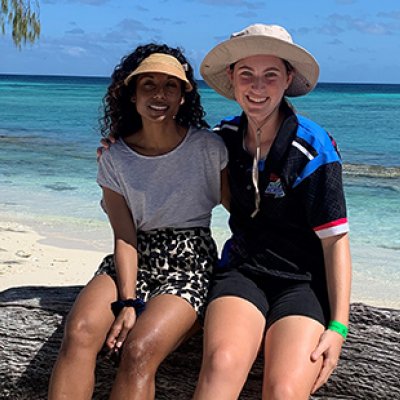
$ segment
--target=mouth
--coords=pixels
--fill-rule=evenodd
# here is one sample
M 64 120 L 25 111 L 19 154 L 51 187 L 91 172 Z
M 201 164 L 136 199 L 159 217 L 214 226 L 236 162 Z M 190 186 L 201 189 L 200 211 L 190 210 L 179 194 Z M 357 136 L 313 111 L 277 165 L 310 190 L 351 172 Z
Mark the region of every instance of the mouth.
M 249 102 L 257 104 L 261 104 L 265 103 L 268 99 L 268 97 L 256 97 L 248 95 L 246 96 Z
M 152 110 L 160 112 L 165 111 L 169 108 L 168 107 L 167 105 L 151 104 L 150 103 L 149 108 Z

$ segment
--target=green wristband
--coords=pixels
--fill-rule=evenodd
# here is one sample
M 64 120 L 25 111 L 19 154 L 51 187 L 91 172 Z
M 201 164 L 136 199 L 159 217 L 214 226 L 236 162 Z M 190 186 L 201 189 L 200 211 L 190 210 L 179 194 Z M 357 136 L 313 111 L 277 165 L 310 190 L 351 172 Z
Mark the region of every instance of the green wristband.
M 328 326 L 328 330 L 331 330 L 339 333 L 345 340 L 348 334 L 348 328 L 343 324 L 337 321 L 333 320 L 329 322 Z

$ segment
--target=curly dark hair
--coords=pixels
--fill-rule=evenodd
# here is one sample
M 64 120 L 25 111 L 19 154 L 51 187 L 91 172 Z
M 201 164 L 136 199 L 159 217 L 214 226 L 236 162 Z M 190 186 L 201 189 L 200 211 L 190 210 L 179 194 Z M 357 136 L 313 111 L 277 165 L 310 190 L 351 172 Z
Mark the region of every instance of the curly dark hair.
M 160 44 L 150 43 L 150 44 L 138 46 L 133 52 L 122 58 L 120 63 L 115 68 L 111 78 L 112 80 L 103 99 L 103 114 L 99 121 L 102 136 L 125 137 L 138 131 L 142 126 L 142 120 L 131 100 L 136 88 L 136 81 L 135 77 L 130 81 L 129 85 L 124 85 L 124 80 L 131 72 L 135 70 L 144 59 L 154 53 L 164 53 L 175 57 L 183 64 L 187 64 L 187 68 L 186 75 L 193 88 L 191 92 L 185 92 L 183 82 L 182 83 L 182 91 L 185 101 L 180 107 L 175 119 L 179 125 L 186 127 L 193 126 L 199 128 L 210 127 L 204 119 L 205 113 L 200 101 L 200 97 L 194 77 L 193 69 L 186 59 L 180 48 L 172 48 L 164 44 Z

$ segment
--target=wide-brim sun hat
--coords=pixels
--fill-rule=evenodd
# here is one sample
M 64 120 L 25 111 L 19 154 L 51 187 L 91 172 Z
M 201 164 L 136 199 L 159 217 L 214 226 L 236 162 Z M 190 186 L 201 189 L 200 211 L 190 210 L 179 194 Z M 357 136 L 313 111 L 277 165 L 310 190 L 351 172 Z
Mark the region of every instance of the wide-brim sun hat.
M 185 83 L 185 91 L 188 92 L 192 91 L 193 88 L 186 75 L 185 70 L 189 67 L 180 63 L 178 59 L 168 54 L 160 53 L 153 53 L 144 59 L 135 70 L 130 73 L 124 80 L 124 84 L 128 85 L 132 78 L 137 75 L 147 73 L 163 73 L 167 75 L 173 76 L 181 80 Z
M 252 56 L 259 55 L 270 55 L 278 57 L 290 63 L 294 70 L 292 82 L 284 94 L 292 97 L 304 95 L 309 92 L 316 86 L 319 75 L 319 66 L 315 58 L 306 50 L 293 42 L 291 35 L 282 27 L 277 25 L 254 24 L 249 26 L 241 31 L 231 35 L 230 39 L 222 42 L 216 46 L 207 54 L 202 62 L 200 69 L 201 74 L 206 83 L 218 93 L 230 99 L 235 99 L 233 87 L 227 73 L 227 67 L 242 59 Z

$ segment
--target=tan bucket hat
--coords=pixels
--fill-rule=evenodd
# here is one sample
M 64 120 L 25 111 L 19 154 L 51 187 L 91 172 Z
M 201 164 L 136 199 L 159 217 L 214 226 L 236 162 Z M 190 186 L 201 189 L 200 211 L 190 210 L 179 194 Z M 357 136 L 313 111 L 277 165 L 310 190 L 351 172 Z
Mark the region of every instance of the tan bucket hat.
M 124 80 L 124 84 L 128 85 L 133 76 L 145 73 L 163 73 L 168 75 L 173 76 L 181 80 L 185 83 L 185 91 L 188 92 L 192 91 L 193 88 L 186 76 L 185 69 L 189 66 L 180 64 L 178 59 L 170 55 L 162 53 L 153 53 L 143 60 L 136 69 L 129 74 Z
M 201 75 L 209 86 L 222 95 L 230 99 L 235 99 L 234 95 L 234 91 L 227 74 L 226 67 L 246 57 L 257 55 L 272 55 L 288 61 L 294 67 L 294 72 L 293 81 L 284 94 L 293 97 L 303 95 L 311 91 L 315 86 L 317 82 L 319 74 L 319 67 L 317 62 L 313 56 L 305 49 L 293 43 L 292 37 L 283 27 L 276 25 L 255 24 L 249 26 L 241 31 L 231 35 L 230 39 L 223 42 L 214 47 L 205 57 L 200 68 Z

